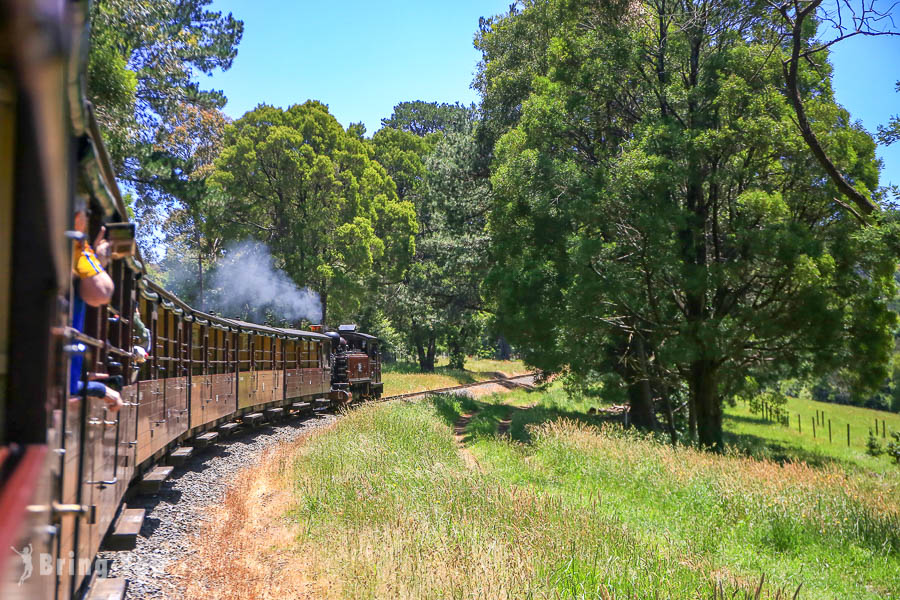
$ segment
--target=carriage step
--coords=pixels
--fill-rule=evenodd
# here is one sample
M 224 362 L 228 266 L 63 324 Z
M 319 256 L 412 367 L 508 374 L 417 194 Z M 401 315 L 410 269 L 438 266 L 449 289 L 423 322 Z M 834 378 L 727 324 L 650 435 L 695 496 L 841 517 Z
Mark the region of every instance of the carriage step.
M 146 513 L 145 509 L 133 508 L 131 509 L 127 508 L 123 510 L 115 524 L 114 529 L 107 538 L 105 547 L 110 550 L 131 550 L 135 548 L 137 537 L 141 529 Z
M 186 460 L 192 456 L 193 452 L 193 448 L 185 446 L 186 447 L 181 447 L 172 452 L 168 457 L 168 464 L 175 466 L 182 466 Z
M 266 418 L 270 421 L 274 421 L 280 419 L 284 416 L 284 410 L 281 406 L 272 408 L 265 409 Z
M 301 412 L 308 410 L 311 406 L 309 402 L 295 402 L 292 404 L 292 408 Z
M 127 588 L 127 580 L 123 578 L 96 578 L 86 597 L 86 600 L 120 600 L 124 599 Z
M 199 449 L 206 448 L 210 444 L 214 442 L 218 437 L 220 433 L 211 431 L 198 436 L 193 440 L 193 444 L 194 448 Z
M 327 398 L 317 398 L 319 399 L 315 399 L 316 406 L 328 406 L 331 404 L 331 400 Z
M 219 432 L 223 434 L 224 436 L 228 436 L 233 433 L 236 428 L 237 430 L 238 424 L 234 422 L 230 422 L 219 426 Z
M 259 423 L 263 421 L 263 413 L 251 413 L 243 416 L 242 419 L 244 423 L 252 427 L 256 427 Z
M 141 478 L 139 486 L 139 492 L 143 494 L 154 494 L 158 493 L 163 482 L 170 476 L 174 469 L 172 466 L 157 466 Z

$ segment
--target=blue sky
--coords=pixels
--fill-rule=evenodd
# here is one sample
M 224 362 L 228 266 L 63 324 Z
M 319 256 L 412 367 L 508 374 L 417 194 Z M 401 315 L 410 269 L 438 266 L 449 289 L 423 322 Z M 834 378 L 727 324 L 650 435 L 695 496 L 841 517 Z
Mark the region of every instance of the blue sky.
M 375 1 L 343 0 L 331 3 L 325 2 L 262 0 L 215 0 L 211 8 L 231 13 L 245 22 L 244 36 L 231 70 L 201 80 L 204 87 L 222 88 L 229 100 L 224 112 L 235 119 L 262 102 L 284 107 L 312 98 L 323 102 L 343 125 L 363 121 L 371 135 L 379 128 L 381 119 L 390 115 L 395 104 L 408 100 L 475 103 L 479 97 L 470 86 L 480 55 L 471 44 L 480 18 L 506 11 L 511 0 L 452 0 L 448 2 L 400 0 Z M 835 67 L 834 84 L 837 99 L 871 132 L 900 111 L 900 96 L 893 88 L 900 75 L 900 38 L 853 38 L 836 45 L 831 59 Z M 885 164 L 881 182 L 900 184 L 900 143 L 878 151 Z

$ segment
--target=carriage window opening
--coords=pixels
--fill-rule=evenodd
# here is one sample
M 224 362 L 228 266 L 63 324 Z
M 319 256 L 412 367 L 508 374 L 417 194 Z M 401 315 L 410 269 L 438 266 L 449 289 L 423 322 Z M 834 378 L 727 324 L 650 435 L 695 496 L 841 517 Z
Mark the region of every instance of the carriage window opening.
M 247 352 L 248 339 L 246 333 L 237 333 L 237 351 L 238 371 L 249 371 L 249 359 Z
M 204 327 L 198 323 L 193 323 L 191 327 L 191 369 L 192 375 L 199 376 L 204 375 L 203 343 L 204 335 Z

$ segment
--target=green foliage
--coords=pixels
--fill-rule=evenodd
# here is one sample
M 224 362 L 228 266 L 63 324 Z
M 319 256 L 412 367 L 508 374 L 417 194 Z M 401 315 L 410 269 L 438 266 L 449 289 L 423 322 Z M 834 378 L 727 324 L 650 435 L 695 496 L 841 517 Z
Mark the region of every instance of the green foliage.
M 226 103 L 221 91 L 201 89 L 196 76 L 230 68 L 243 32 L 243 23 L 232 16 L 206 9 L 212 0 L 97 0 L 91 3 L 91 42 L 88 59 L 88 95 L 95 106 L 103 135 L 118 177 L 137 191 L 136 213 L 142 224 L 140 230 L 145 251 L 153 245 L 152 232 L 162 227 L 170 212 L 194 204 L 203 192 L 202 181 L 198 186 L 192 174 L 198 163 L 210 163 L 208 156 L 197 161 L 193 154 L 174 151 L 169 142 L 173 132 L 200 113 L 214 113 Z M 200 145 L 216 142 L 216 138 L 201 136 L 199 129 L 191 144 Z M 187 207 L 193 219 L 200 214 Z
M 391 116 L 382 120 L 382 127 L 405 131 L 423 137 L 434 133 L 463 130 L 467 128 L 474 115 L 474 107 L 465 107 L 458 103 L 454 104 L 418 101 L 398 103 L 394 108 Z
M 414 204 L 420 229 L 416 241 L 416 252 L 406 276 L 386 289 L 383 303 L 395 329 L 406 333 L 408 346 L 415 349 L 422 370 L 433 370 L 438 343 L 445 345 L 455 366 L 460 369 L 466 355 L 476 350 L 486 320 L 479 313 L 481 306 L 480 286 L 486 264 L 486 210 L 490 185 L 485 175 L 484 159 L 474 138 L 474 121 L 460 121 L 474 116 L 460 107 L 419 103 L 403 103 L 395 107 L 394 117 L 384 121 L 398 124 L 401 130 L 386 126 L 372 137 L 376 157 L 397 184 L 400 195 Z
M 866 445 L 867 448 L 866 451 L 870 456 L 877 457 L 883 454 L 885 451 L 875 434 L 870 430 Z
M 215 192 L 215 210 L 223 239 L 234 240 L 252 237 L 267 243 L 278 263 L 298 284 L 310 287 L 321 295 L 324 317 L 338 321 L 358 313 L 382 283 L 402 278 L 415 250 L 416 217 L 413 204 L 397 197 L 395 185 L 383 167 L 375 161 L 372 147 L 352 132 L 345 131 L 322 103 L 310 101 L 284 109 L 261 105 L 225 128 L 224 144 L 210 179 Z
M 890 433 L 893 439 L 887 445 L 885 453 L 894 460 L 895 464 L 900 465 L 900 432 L 896 431 Z
M 526 3 L 508 16 L 485 23 L 477 42 L 484 55 L 477 82 L 483 93 L 486 126 L 496 137 L 490 228 L 494 266 L 487 282 L 497 297 L 503 328 L 530 363 L 549 371 L 567 370 L 586 379 L 612 370 L 634 395 L 656 398 L 660 413 L 686 399 L 696 418 L 700 444 L 722 447 L 722 401 L 742 392 L 749 376 L 764 388 L 784 378 L 823 373 L 846 365 L 848 386 L 859 394 L 883 382 L 894 345 L 891 333 L 898 320 L 887 304 L 894 299 L 898 228 L 890 215 L 864 229 L 833 200 L 839 195 L 811 155 L 794 124 L 791 109 L 782 91 L 781 56 L 751 6 L 720 2 L 711 11 L 688 2 L 662 15 L 654 3 L 605 5 L 551 0 Z M 801 69 L 808 113 L 838 166 L 868 195 L 878 188 L 874 141 L 833 101 L 828 70 Z
M 893 116 L 887 126 L 878 126 L 878 134 L 879 140 L 882 144 L 889 145 L 899 140 L 900 140 L 900 116 Z M 900 92 L 900 81 L 898 81 L 896 85 L 897 92 Z

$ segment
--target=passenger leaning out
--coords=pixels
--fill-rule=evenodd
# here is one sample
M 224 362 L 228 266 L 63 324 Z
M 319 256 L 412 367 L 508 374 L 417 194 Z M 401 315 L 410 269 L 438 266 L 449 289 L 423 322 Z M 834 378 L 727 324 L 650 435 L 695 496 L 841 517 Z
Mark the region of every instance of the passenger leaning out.
M 101 228 L 92 246 L 85 240 L 75 242 L 73 250 L 73 270 L 75 278 L 74 285 L 72 326 L 81 333 L 84 329 L 86 306 L 99 307 L 110 303 L 114 290 L 113 281 L 105 270 L 110 258 L 110 244 L 105 238 L 105 228 Z M 77 395 L 84 393 L 88 396 L 105 398 L 108 410 L 118 411 L 123 405 L 120 394 L 114 389 L 99 381 L 92 380 L 89 374 L 87 382 L 82 381 L 82 370 L 83 356 L 74 354 L 71 361 L 70 376 L 70 394 Z M 83 199 L 78 199 L 76 203 L 74 222 L 75 230 L 86 235 L 88 230 L 89 218 L 87 206 Z

